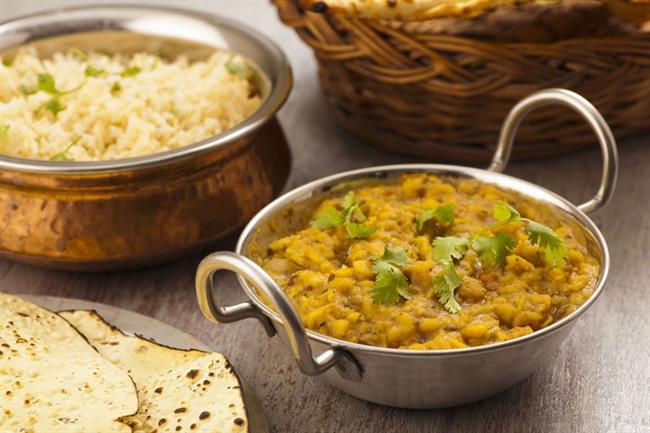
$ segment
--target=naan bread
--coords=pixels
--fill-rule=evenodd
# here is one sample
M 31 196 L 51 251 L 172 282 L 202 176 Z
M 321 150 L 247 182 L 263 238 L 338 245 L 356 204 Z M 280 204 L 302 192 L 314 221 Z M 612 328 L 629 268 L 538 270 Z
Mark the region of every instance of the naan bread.
M 324 13 L 329 12 L 349 17 L 385 20 L 404 21 L 423 21 L 442 18 L 474 18 L 500 8 L 519 5 L 530 4 L 541 6 L 547 6 L 561 3 L 570 6 L 571 2 L 560 0 L 323 0 L 300 0 L 301 5 L 307 10 Z M 639 26 L 650 24 L 650 0 L 602 0 L 612 14 L 624 22 Z M 579 1 L 574 2 L 579 6 Z
M 116 433 L 131 432 L 131 428 L 119 419 L 137 413 L 138 403 L 135 386 L 128 374 L 101 356 L 70 324 L 54 313 L 10 295 L 0 293 L 0 432 L 23 433 L 48 433 L 89 432 Z
M 237 375 L 223 355 L 195 350 L 184 350 L 167 347 L 139 337 L 129 336 L 106 322 L 95 311 L 70 311 L 58 313 L 76 327 L 103 356 L 124 370 L 130 373 L 136 384 L 141 406 L 137 415 L 123 419 L 138 433 L 199 432 L 240 433 L 249 431 L 249 424 L 240 383 Z
M 556 4 L 560 0 L 324 0 L 301 0 L 301 4 L 305 9 L 320 12 L 329 12 L 338 13 L 351 17 L 390 20 L 423 20 L 446 17 L 465 17 L 469 18 L 478 16 L 486 12 L 500 7 L 517 5 L 529 3 L 542 4 Z

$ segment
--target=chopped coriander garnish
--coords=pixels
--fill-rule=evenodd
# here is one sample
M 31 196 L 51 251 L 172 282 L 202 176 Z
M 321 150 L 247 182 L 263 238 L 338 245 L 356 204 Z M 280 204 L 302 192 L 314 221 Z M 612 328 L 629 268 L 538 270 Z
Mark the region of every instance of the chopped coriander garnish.
M 521 220 L 521 216 L 519 212 L 514 208 L 507 203 L 502 201 L 496 203 L 493 207 L 493 217 L 498 221 L 487 228 L 491 230 L 504 225 Z
M 366 238 L 376 231 L 374 227 L 359 223 L 353 223 L 346 220 L 345 226 L 348 234 L 350 238 L 355 239 L 361 239 Z
M 71 147 L 77 143 L 81 137 L 77 136 L 62 152 L 59 152 L 53 155 L 50 158 L 51 161 L 74 161 L 74 159 L 67 156 L 67 153 Z
M 380 304 L 394 304 L 398 302 L 401 297 L 407 299 L 411 298 L 408 292 L 409 282 L 401 269 L 409 264 L 404 250 L 391 250 L 385 246 L 383 256 L 373 258 L 372 272 L 375 273 L 375 286 L 373 290 L 373 302 Z
M 50 159 L 52 161 L 74 161 L 74 159 L 72 158 L 68 158 L 66 155 L 65 150 L 64 152 L 60 152 L 53 155 Z
M 526 220 L 528 223 L 527 229 L 529 237 L 529 241 L 534 245 L 540 246 L 544 251 L 547 262 L 552 266 L 565 266 L 567 252 L 565 244 L 559 236 L 550 228 L 542 224 L 530 220 Z
M 55 97 L 54 97 L 44 104 L 44 108 L 53 113 L 54 116 L 57 116 L 59 112 L 65 109 L 66 107 L 62 105 L 60 101 Z
M 312 227 L 314 227 L 323 230 L 337 226 L 342 225 L 345 220 L 343 213 L 339 211 L 332 207 L 328 207 L 316 216 L 312 223 Z
M 463 237 L 449 236 L 447 237 L 438 237 L 433 242 L 433 259 L 442 265 L 442 271 L 434 279 L 434 287 L 440 303 L 446 310 L 452 313 L 457 313 L 461 308 L 454 296 L 455 290 L 461 285 L 462 281 L 456 272 L 454 265 L 454 259 L 459 260 L 465 255 L 470 245 L 469 239 Z
M 455 259 L 461 259 L 467 251 L 469 246 L 469 240 L 464 237 L 447 236 L 449 237 L 437 237 L 433 242 L 433 259 L 441 263 L 451 262 Z
M 122 90 L 122 89 L 121 85 L 119 81 L 116 81 L 112 86 L 110 90 L 112 91 L 110 92 L 117 92 Z
M 37 88 L 42 91 L 52 94 L 56 95 L 60 93 L 56 87 L 55 81 L 52 75 L 48 74 L 38 74 L 38 83 Z
M 425 223 L 430 220 L 434 218 L 440 222 L 445 223 L 453 223 L 455 217 L 453 205 L 449 204 L 441 205 L 434 209 L 428 208 L 426 209 L 416 217 L 416 227 L 419 234 L 423 231 Z
M 342 202 L 343 211 L 340 211 L 332 207 L 328 207 L 316 216 L 312 223 L 312 227 L 320 229 L 326 229 L 342 225 L 344 225 L 349 237 L 353 239 L 361 239 L 370 236 L 376 229 L 363 223 L 366 218 L 357 202 L 353 190 L 347 193 Z
M 8 57 L 3 57 L 2 60 L 2 64 L 6 67 L 11 67 L 13 64 L 13 59 Z
M 362 223 L 367 219 L 356 200 L 355 193 L 351 191 L 346 194 L 343 201 L 344 211 L 344 224 L 349 237 L 353 239 L 358 239 L 365 238 L 371 235 L 376 229 Z
M 242 78 L 249 79 L 253 74 L 253 70 L 248 66 L 230 62 L 225 64 L 225 67 L 229 72 Z
M 101 68 L 98 68 L 92 65 L 88 65 L 85 70 L 84 73 L 86 77 L 98 77 L 106 74 L 105 70 Z
M 550 228 L 542 224 L 529 219 L 521 217 L 520 213 L 510 205 L 504 202 L 497 202 L 493 209 L 493 216 L 498 222 L 489 227 L 490 230 L 512 222 L 520 221 L 526 223 L 530 243 L 538 246 L 544 250 L 545 256 L 548 262 L 552 266 L 562 266 L 566 265 L 566 246 L 560 237 Z
M 473 239 L 471 245 L 473 250 L 477 253 L 479 258 L 483 265 L 487 267 L 496 265 L 502 267 L 505 263 L 505 259 L 508 254 L 510 254 L 515 245 L 514 239 L 510 235 L 500 232 L 491 237 L 483 236 L 478 236 Z
M 10 128 L 10 126 L 9 124 L 5 124 L 1 126 L 0 127 L 0 139 L 4 139 L 7 135 Z
M 506 256 L 511 253 L 517 242 L 507 233 L 499 232 L 492 236 L 485 235 L 486 231 L 495 229 L 514 222 L 522 222 L 527 224 L 528 238 L 531 244 L 536 245 L 544 250 L 546 261 L 552 266 L 565 266 L 567 249 L 563 241 L 551 228 L 524 217 L 513 207 L 504 202 L 499 202 L 494 205 L 493 216 L 497 222 L 469 237 L 449 236 L 436 238 L 433 242 L 433 259 L 440 263 L 443 269 L 434 279 L 435 290 L 439 300 L 445 309 L 453 313 L 459 312 L 460 308 L 454 297 L 454 290 L 460 286 L 462 281 L 455 270 L 454 260 L 461 260 L 470 248 L 476 252 L 483 266 L 504 266 Z
M 62 91 L 58 90 L 53 76 L 49 74 L 39 74 L 37 84 L 37 89 L 56 96 L 68 94 L 76 91 L 83 86 L 83 82 L 75 88 L 66 91 Z
M 457 288 L 461 286 L 462 280 L 456 271 L 453 262 L 446 262 L 442 264 L 443 271 L 434 278 L 434 287 L 440 303 L 446 310 L 452 313 L 456 313 L 460 311 L 461 307 L 456 300 L 454 295 Z
M 142 71 L 140 67 L 136 66 L 132 66 L 125 70 L 119 74 L 123 77 L 129 77 L 134 76 L 138 74 Z
M 22 84 L 19 87 L 20 92 L 24 95 L 27 96 L 34 94 L 39 90 L 37 89 L 29 89 L 26 85 Z
M 82 50 L 76 47 L 69 47 L 68 50 L 70 53 L 75 55 L 79 57 L 81 60 L 86 61 L 88 60 L 88 55 Z

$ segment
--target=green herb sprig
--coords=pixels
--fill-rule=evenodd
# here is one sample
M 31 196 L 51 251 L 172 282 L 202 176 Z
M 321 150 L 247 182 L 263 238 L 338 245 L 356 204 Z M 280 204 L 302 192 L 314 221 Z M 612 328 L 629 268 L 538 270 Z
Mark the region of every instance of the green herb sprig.
M 2 124 L 4 125 L 0 126 L 0 139 L 4 139 L 7 135 L 10 128 L 10 125 L 8 124 Z
M 344 198 L 342 204 L 343 211 L 340 211 L 332 207 L 328 207 L 316 216 L 311 226 L 322 230 L 343 225 L 346 229 L 348 236 L 353 239 L 359 239 L 366 238 L 375 232 L 375 228 L 364 224 L 366 218 L 357 202 L 353 191 L 349 191 Z
M 80 49 L 76 47 L 73 46 L 68 48 L 68 52 L 78 57 L 83 61 L 87 61 L 88 57 L 87 53 Z
M 106 74 L 106 71 L 102 68 L 95 67 L 94 65 L 89 64 L 85 69 L 83 74 L 87 77 L 98 77 L 102 76 Z
M 522 217 L 518 211 L 507 203 L 503 202 L 497 202 L 493 209 L 493 215 L 497 222 L 488 227 L 488 230 L 493 230 L 502 226 L 515 222 L 525 222 L 530 244 L 536 245 L 543 249 L 547 262 L 552 266 L 566 266 L 566 260 L 567 250 L 563 241 L 552 229 L 547 226 L 527 218 Z M 514 239 L 510 238 L 509 242 L 511 249 L 514 245 Z M 507 234 L 501 234 L 502 243 L 505 241 Z
M 470 246 L 470 241 L 464 237 L 449 236 L 447 237 L 439 237 L 433 240 L 433 259 L 442 265 L 442 270 L 434 279 L 434 289 L 442 306 L 448 311 L 452 313 L 456 313 L 462 309 L 455 298 L 455 290 L 461 285 L 462 281 L 461 277 L 457 273 L 454 264 L 454 260 L 458 260 L 464 257 Z
M 53 95 L 53 97 L 41 106 L 36 112 L 37 114 L 41 109 L 45 109 L 49 111 L 55 116 L 57 116 L 59 112 L 67 108 L 60 102 L 60 97 L 78 90 L 85 84 L 83 82 L 75 88 L 65 91 L 58 90 L 54 77 L 50 74 L 45 73 L 43 74 L 39 74 L 37 78 L 37 84 L 35 88 L 29 88 L 23 84 L 19 86 L 19 90 L 26 96 L 33 94 L 40 91 Z
M 42 107 L 49 111 L 55 116 L 57 116 L 59 112 L 64 110 L 66 107 L 60 102 L 58 98 L 55 97 L 46 102 Z
M 50 157 L 51 162 L 52 161 L 74 161 L 74 159 L 67 156 L 67 153 L 70 149 L 73 146 L 79 141 L 81 137 L 77 135 L 73 140 L 63 151 L 56 153 Z
M 482 264 L 487 267 L 496 266 L 504 266 L 506 256 L 511 253 L 516 243 L 514 239 L 506 233 L 499 232 L 492 236 L 486 236 L 484 233 L 515 222 L 522 222 L 527 224 L 529 242 L 543 249 L 548 263 L 552 266 L 566 266 L 566 259 L 567 249 L 562 239 L 550 228 L 542 224 L 521 216 L 517 210 L 505 202 L 497 202 L 494 206 L 492 214 L 497 222 L 469 237 L 462 237 L 452 236 L 435 238 L 433 242 L 433 259 L 442 266 L 442 271 L 434 278 L 434 286 L 440 302 L 449 312 L 456 313 L 461 309 L 454 296 L 455 290 L 461 285 L 462 280 L 457 273 L 453 261 L 462 259 L 470 248 L 476 252 Z
M 140 67 L 136 66 L 131 66 L 120 73 L 121 78 L 122 77 L 129 77 L 134 76 L 140 73 L 142 70 Z
M 408 292 L 409 282 L 401 270 L 409 264 L 404 250 L 392 250 L 385 246 L 383 256 L 372 258 L 372 272 L 375 273 L 375 286 L 372 293 L 373 297 L 373 302 L 379 304 L 394 304 L 398 302 L 400 298 L 411 299 Z
M 247 79 L 251 78 L 253 74 L 253 70 L 246 65 L 235 63 L 229 62 L 225 64 L 226 70 L 232 74 L 236 75 L 242 78 Z
M 455 218 L 454 207 L 450 203 L 445 205 L 441 205 L 434 209 L 430 208 L 427 208 L 416 217 L 416 228 L 418 233 L 422 233 L 424 229 L 425 224 L 430 220 L 434 219 L 440 222 L 449 224 L 453 223 Z
M 56 96 L 60 96 L 72 93 L 78 90 L 83 86 L 83 82 L 76 87 L 72 89 L 66 91 L 62 91 L 57 88 L 56 83 L 54 77 L 50 74 L 39 74 L 37 80 L 37 89 Z

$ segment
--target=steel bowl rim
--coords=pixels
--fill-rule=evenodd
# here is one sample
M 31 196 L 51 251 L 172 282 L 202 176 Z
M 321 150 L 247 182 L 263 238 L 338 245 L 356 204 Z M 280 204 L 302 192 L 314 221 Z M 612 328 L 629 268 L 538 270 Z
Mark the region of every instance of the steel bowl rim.
M 172 150 L 136 157 L 113 160 L 98 161 L 58 162 L 0 155 L 0 169 L 5 170 L 33 173 L 67 175 L 113 173 L 151 168 L 173 163 L 206 153 L 229 144 L 249 135 L 273 118 L 286 101 L 293 85 L 293 77 L 290 64 L 285 54 L 276 43 L 258 31 L 236 20 L 212 13 L 201 13 L 192 10 L 165 6 L 155 6 L 136 3 L 123 5 L 98 3 L 84 6 L 75 6 L 51 9 L 0 21 L 0 36 L 5 31 L 5 27 L 19 25 L 24 21 L 52 16 L 65 12 L 89 12 L 106 10 L 119 11 L 141 11 L 156 12 L 191 18 L 202 21 L 213 28 L 228 27 L 270 54 L 277 77 L 276 82 L 272 83 L 270 92 L 258 109 L 241 123 L 230 129 L 201 141 Z M 72 30 L 48 36 L 55 37 L 74 33 Z M 169 34 L 169 36 L 194 42 L 190 39 Z M 128 33 L 139 34 L 126 30 L 121 30 Z M 16 47 L 11 45 L 2 50 Z
M 500 180 L 503 184 L 513 183 L 539 193 L 547 198 L 543 202 L 571 215 L 580 223 L 582 227 L 594 237 L 602 253 L 602 262 L 598 280 L 590 297 L 571 314 L 546 327 L 523 336 L 501 342 L 466 348 L 452 349 L 420 350 L 387 348 L 356 343 L 328 336 L 305 328 L 309 340 L 313 340 L 331 347 L 341 348 L 354 353 L 362 353 L 395 357 L 455 357 L 476 355 L 502 350 L 543 338 L 570 324 L 590 308 L 600 296 L 607 283 L 610 267 L 610 257 L 606 240 L 594 222 L 574 204 L 560 195 L 534 183 L 505 174 L 471 167 L 443 164 L 394 164 L 357 169 L 338 173 L 317 179 L 287 192 L 271 202 L 256 214 L 244 228 L 238 239 L 235 252 L 244 256 L 243 250 L 247 241 L 257 228 L 267 217 L 280 209 L 285 208 L 306 195 L 317 191 L 321 188 L 368 175 L 376 175 L 380 173 L 398 173 L 421 172 L 454 176 L 467 176 L 485 183 L 490 183 L 505 188 L 495 180 Z M 257 308 L 277 325 L 285 326 L 278 314 L 265 304 L 261 300 L 243 277 L 238 274 L 237 279 L 247 295 Z M 521 195 L 536 201 L 543 201 L 525 192 L 517 191 Z

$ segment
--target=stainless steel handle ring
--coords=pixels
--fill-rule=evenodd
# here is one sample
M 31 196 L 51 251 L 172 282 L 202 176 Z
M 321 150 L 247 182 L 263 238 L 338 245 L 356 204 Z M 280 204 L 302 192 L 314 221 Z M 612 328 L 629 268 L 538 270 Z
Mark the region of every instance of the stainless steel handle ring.
M 503 173 L 509 161 L 516 133 L 524 117 L 534 109 L 555 104 L 567 106 L 582 115 L 592 128 L 597 137 L 602 153 L 602 175 L 598 191 L 593 198 L 576 207 L 586 213 L 592 213 L 601 210 L 610 200 L 613 194 L 618 174 L 618 154 L 616 142 L 611 130 L 599 111 L 585 98 L 574 92 L 564 89 L 547 89 L 535 93 L 523 99 L 511 109 L 502 126 L 496 151 L 488 170 Z
M 262 268 L 248 258 L 232 252 L 216 252 L 206 257 L 198 266 L 195 283 L 198 302 L 202 312 L 210 321 L 227 323 L 250 317 L 254 317 L 262 322 L 269 336 L 274 336 L 275 330 L 271 321 L 255 305 L 249 302 L 242 303 L 234 306 L 224 307 L 218 305 L 213 298 L 211 281 L 214 274 L 219 271 L 226 270 L 233 272 L 243 277 L 258 290 L 265 294 L 268 299 L 272 302 L 281 318 L 292 350 L 297 363 L 302 372 L 308 375 L 320 375 L 332 367 L 336 367 L 340 376 L 345 379 L 353 381 L 361 381 L 362 371 L 356 360 L 345 350 L 335 347 L 329 348 L 317 356 L 313 355 L 306 331 L 299 316 L 284 292 Z

